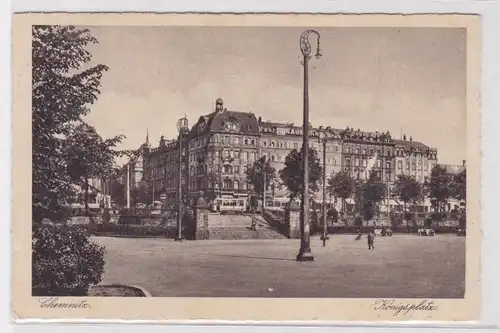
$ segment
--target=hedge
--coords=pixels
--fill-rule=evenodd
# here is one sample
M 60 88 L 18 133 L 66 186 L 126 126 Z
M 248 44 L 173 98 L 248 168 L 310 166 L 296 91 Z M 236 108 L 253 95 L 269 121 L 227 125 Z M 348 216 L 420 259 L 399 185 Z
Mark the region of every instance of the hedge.
M 121 224 L 94 224 L 92 225 L 85 225 L 86 229 L 93 235 L 98 236 L 121 236 L 144 237 L 158 237 L 175 238 L 177 234 L 177 229 L 175 226 L 155 225 L 135 225 L 129 224 L 125 225 Z

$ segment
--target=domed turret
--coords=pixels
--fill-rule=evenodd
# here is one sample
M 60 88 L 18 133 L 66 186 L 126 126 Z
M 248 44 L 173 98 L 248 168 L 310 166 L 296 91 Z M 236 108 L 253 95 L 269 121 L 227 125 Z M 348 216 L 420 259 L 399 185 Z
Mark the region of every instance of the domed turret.
M 222 112 L 224 110 L 223 105 L 224 103 L 222 98 L 218 98 L 216 101 L 216 111 L 218 112 Z

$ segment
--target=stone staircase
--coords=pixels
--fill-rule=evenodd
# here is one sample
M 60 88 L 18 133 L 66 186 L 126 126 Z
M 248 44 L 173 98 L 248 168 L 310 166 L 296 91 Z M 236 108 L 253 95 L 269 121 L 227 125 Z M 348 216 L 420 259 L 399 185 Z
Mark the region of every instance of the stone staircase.
M 208 230 L 209 235 L 209 239 L 226 240 L 249 239 L 286 239 L 283 235 L 277 232 L 271 227 L 267 223 L 260 215 L 219 215 L 215 216 L 211 214 Z M 256 230 L 252 230 L 251 226 L 252 224 L 252 220 L 256 220 Z

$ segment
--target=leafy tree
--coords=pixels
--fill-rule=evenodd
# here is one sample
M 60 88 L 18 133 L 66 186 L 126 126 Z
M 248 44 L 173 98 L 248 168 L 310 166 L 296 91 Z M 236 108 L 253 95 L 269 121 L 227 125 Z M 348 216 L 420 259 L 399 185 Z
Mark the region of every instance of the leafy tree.
M 98 173 L 92 166 L 96 158 L 92 152 L 88 160 L 82 154 L 88 142 L 81 142 L 76 138 L 83 138 L 81 129 L 89 129 L 82 118 L 90 112 L 90 106 L 98 99 L 101 78 L 107 67 L 103 65 L 90 66 L 91 55 L 86 48 L 90 44 L 98 42 L 86 29 L 78 29 L 72 26 L 32 26 L 32 204 L 33 227 L 32 232 L 32 294 L 37 295 L 85 295 L 89 286 L 100 281 L 104 265 L 104 248 L 89 241 L 89 234 L 72 227 L 57 227 L 40 224 L 46 218 L 55 222 L 65 218 L 60 215 L 61 210 L 75 199 L 76 192 L 74 186 L 80 184 L 82 178 L 90 177 Z M 98 142 L 100 148 L 109 144 L 108 149 L 112 147 L 112 142 L 103 143 L 96 134 L 92 132 L 93 143 Z
M 374 215 L 377 208 L 380 203 L 386 196 L 386 192 L 387 188 L 386 184 L 382 181 L 378 173 L 374 170 L 372 170 L 367 180 L 365 181 L 360 180 L 357 184 L 355 192 L 355 196 L 356 196 L 366 221 L 367 220 L 370 220 Z
M 255 191 L 259 195 L 264 195 L 264 180 L 266 180 L 266 191 L 271 187 L 270 185 L 276 177 L 276 170 L 271 165 L 269 160 L 266 160 L 266 156 L 264 156 L 254 162 L 247 170 L 246 175 L 247 182 L 252 185 Z M 263 197 L 262 200 L 266 200 Z
M 422 187 L 420 183 L 412 176 L 406 175 L 399 175 L 395 182 L 392 191 L 394 196 L 403 202 L 403 209 L 406 214 L 407 203 L 415 203 L 421 199 L 422 191 Z
M 126 203 L 126 187 L 124 183 L 115 176 L 110 179 L 110 193 L 111 199 L 112 201 L 120 206 L 124 206 Z
M 451 184 L 451 196 L 457 200 L 465 202 L 466 200 L 466 170 L 464 169 L 463 171 L 453 176 Z
M 71 26 L 32 26 L 32 162 L 33 166 L 32 175 L 32 212 L 34 222 L 41 222 L 44 218 L 55 219 L 58 211 L 73 200 L 75 196 L 74 182 L 75 176 L 69 167 L 69 154 L 66 138 L 73 134 L 76 124 L 82 123 L 82 118 L 90 112 L 89 106 L 95 102 L 100 92 L 99 88 L 102 75 L 108 68 L 104 65 L 88 66 L 92 56 L 86 49 L 87 45 L 98 42 L 86 29 L 77 29 Z
M 342 202 L 342 211 L 346 210 L 345 209 L 345 200 L 353 196 L 355 187 L 355 181 L 350 175 L 347 171 L 343 170 L 338 173 L 333 172 L 328 180 L 327 188 L 329 193 L 335 197 L 341 198 Z
M 431 175 L 427 180 L 425 184 L 426 191 L 431 200 L 431 202 L 435 209 L 439 212 L 443 212 L 448 201 L 452 194 L 452 191 L 450 187 L 452 178 L 450 174 L 447 172 L 446 168 L 436 165 L 431 171 Z
M 303 173 L 303 148 L 299 151 L 293 149 L 287 156 L 285 160 L 285 167 L 278 173 L 283 183 L 287 188 L 290 194 L 290 199 L 292 200 L 298 196 L 302 198 L 303 182 L 304 184 Z M 318 186 L 322 178 L 322 170 L 316 150 L 310 148 L 308 149 L 309 183 L 309 189 L 310 195 L 318 190 Z
M 89 179 L 95 178 L 108 179 L 112 177 L 115 158 L 121 155 L 121 152 L 112 149 L 123 140 L 123 136 L 117 136 L 113 138 L 104 140 L 99 136 L 93 127 L 83 122 L 74 126 L 65 141 L 67 146 L 68 160 L 67 170 L 73 182 L 83 184 L 84 192 L 84 202 L 85 210 L 88 214 Z

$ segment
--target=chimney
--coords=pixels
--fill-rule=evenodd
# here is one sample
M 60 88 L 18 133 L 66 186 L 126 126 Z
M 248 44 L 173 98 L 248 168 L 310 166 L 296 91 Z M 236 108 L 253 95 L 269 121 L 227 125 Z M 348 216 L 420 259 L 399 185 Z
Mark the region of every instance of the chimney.
M 466 167 L 464 166 L 466 166 L 466 162 L 464 159 L 462 162 L 462 166 Z
M 410 141 L 412 141 L 412 137 L 410 135 Z

